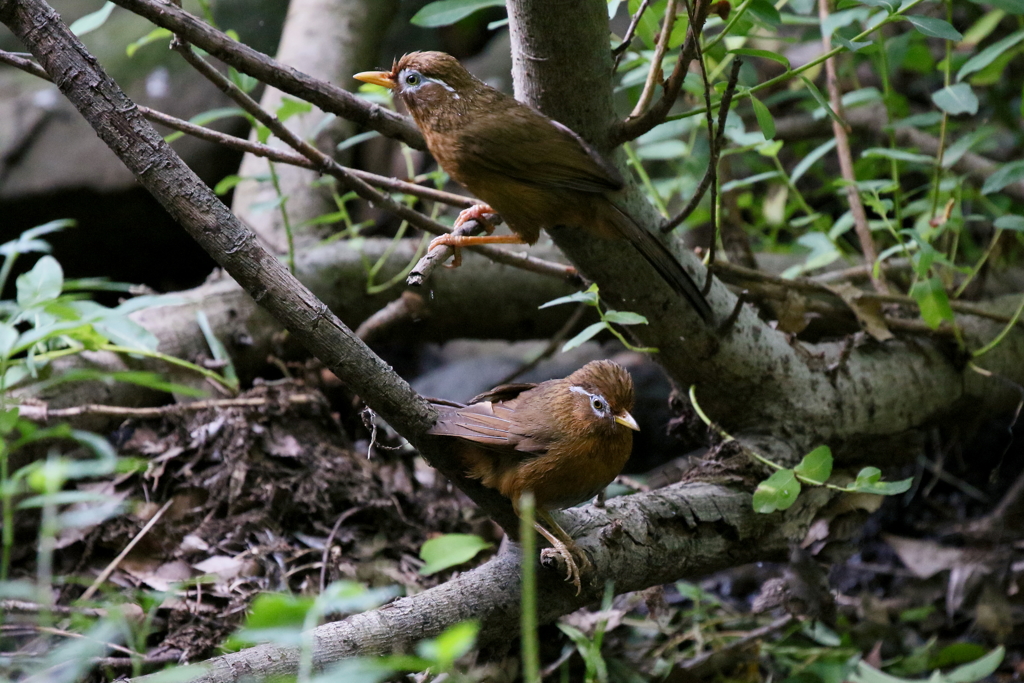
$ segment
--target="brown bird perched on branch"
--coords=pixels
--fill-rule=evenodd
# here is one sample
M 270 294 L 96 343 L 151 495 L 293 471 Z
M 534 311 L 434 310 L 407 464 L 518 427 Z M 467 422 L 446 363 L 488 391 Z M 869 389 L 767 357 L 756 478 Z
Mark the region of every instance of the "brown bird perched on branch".
M 454 248 L 487 243 L 536 243 L 542 228 L 573 224 L 601 237 L 627 239 L 674 290 L 685 297 L 705 321 L 711 318 L 711 310 L 703 294 L 665 245 L 611 202 L 607 195 L 625 187 L 619 172 L 572 130 L 473 77 L 454 57 L 442 52 L 413 52 L 396 61 L 390 72 L 361 72 L 354 78 L 393 89 L 409 110 L 437 162 L 453 178 L 486 203 L 462 211 L 456 225 L 492 212 L 500 214 L 515 235 L 458 236 L 446 235 L 436 238 L 430 245 L 447 244 Z
M 510 499 L 517 514 L 519 497 L 525 490 L 534 493 L 539 521 L 534 528 L 553 546 L 553 552 L 564 559 L 570 580 L 580 594 L 580 568 L 572 554 L 575 550 L 584 566 L 590 561 L 547 511 L 571 507 L 596 496 L 619 474 L 631 454 L 633 430 L 640 429 L 630 413 L 634 402 L 634 389 L 631 375 L 621 366 L 608 360 L 590 362 L 569 376 L 536 384 L 505 384 L 472 399 L 467 405 L 434 400 L 439 417 L 430 434 L 456 437 L 462 441 L 460 456 L 470 475 Z

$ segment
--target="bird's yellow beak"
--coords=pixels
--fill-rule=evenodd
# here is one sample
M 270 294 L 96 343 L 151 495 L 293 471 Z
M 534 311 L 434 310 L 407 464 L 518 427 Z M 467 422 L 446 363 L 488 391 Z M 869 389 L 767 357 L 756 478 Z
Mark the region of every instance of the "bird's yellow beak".
M 639 425 L 630 413 L 626 412 L 621 415 L 617 415 L 613 418 L 615 422 L 636 431 L 640 431 Z
M 353 76 L 357 80 L 381 86 L 390 89 L 395 89 L 397 85 L 390 72 L 382 72 L 368 71 L 358 73 Z

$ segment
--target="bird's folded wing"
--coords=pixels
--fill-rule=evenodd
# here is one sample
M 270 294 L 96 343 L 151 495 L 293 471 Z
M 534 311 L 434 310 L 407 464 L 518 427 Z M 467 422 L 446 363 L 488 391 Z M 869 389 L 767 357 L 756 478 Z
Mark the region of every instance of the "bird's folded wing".
M 494 405 L 488 401 L 457 408 L 438 405 L 439 418 L 428 434 L 458 437 L 484 445 L 503 447 L 514 447 L 514 442 L 519 440 L 520 436 L 513 434 L 510 430 L 512 423 L 510 419 L 495 414 Z
M 547 452 L 549 445 L 548 441 L 532 435 L 522 433 L 521 426 L 515 420 L 515 406 L 514 401 L 506 403 L 493 403 L 489 401 L 484 401 L 465 406 L 449 406 L 434 404 L 439 413 L 438 421 L 427 433 L 435 435 L 458 437 L 494 449 L 504 451 L 512 451 L 533 456 Z
M 464 154 L 472 155 L 474 165 L 526 184 L 544 187 L 556 187 L 596 193 L 619 190 L 623 187 L 623 181 L 617 170 L 576 134 L 565 126 L 549 119 L 526 107 L 514 109 L 502 122 L 507 128 L 504 134 L 494 134 L 493 129 L 481 130 L 479 135 L 470 127 L 465 131 L 462 141 Z M 553 131 L 544 131 L 544 127 L 554 127 Z

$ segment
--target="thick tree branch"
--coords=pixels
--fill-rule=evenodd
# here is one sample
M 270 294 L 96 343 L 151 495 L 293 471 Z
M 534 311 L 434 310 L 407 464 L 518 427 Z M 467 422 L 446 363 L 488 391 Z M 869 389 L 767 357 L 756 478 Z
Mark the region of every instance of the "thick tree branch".
M 795 506 L 783 514 L 761 515 L 754 512 L 748 494 L 706 484 L 678 484 L 655 491 L 612 499 L 604 509 L 590 506 L 565 512 L 568 529 L 592 558 L 596 571 L 579 597 L 552 571 L 539 571 L 538 620 L 544 624 L 601 598 L 605 581 L 614 580 L 616 592 L 626 592 L 712 572 L 749 561 L 786 557 L 791 541 L 802 538 L 818 512 L 832 497 L 824 488 L 806 491 Z M 492 561 L 428 591 L 397 600 L 383 608 L 315 628 L 313 659 L 316 670 L 329 669 L 330 664 L 345 658 L 408 651 L 417 641 L 435 636 L 450 625 L 471 618 L 481 621 L 480 644 L 485 647 L 517 637 L 520 596 L 519 566 L 522 559 L 517 548 L 509 546 Z M 299 656 L 296 649 L 265 645 L 203 662 L 206 672 L 196 683 L 232 683 L 246 679 L 294 674 Z
M 278 259 L 264 249 L 255 238 L 184 163 L 142 116 L 135 105 L 100 68 L 97 62 L 43 0 L 0 0 L 0 19 L 26 45 L 59 88 L 139 181 L 217 262 L 304 345 L 420 451 L 430 463 L 456 483 L 514 536 L 518 525 L 508 501 L 495 492 L 463 476 L 460 462 L 439 440 L 424 436 L 436 418 L 434 410 L 400 377 L 356 337 L 322 302 L 292 276 Z

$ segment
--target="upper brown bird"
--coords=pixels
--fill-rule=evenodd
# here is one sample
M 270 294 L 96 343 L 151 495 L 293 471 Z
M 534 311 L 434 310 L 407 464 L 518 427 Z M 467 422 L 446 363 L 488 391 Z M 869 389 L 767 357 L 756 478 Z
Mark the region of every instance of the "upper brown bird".
M 468 405 L 434 401 L 440 416 L 429 434 L 457 437 L 464 442 L 459 454 L 470 475 L 510 499 L 518 515 L 518 501 L 524 490 L 534 493 L 538 518 L 550 527 L 552 534 L 539 523 L 534 526 L 565 560 L 570 579 L 580 592 L 580 572 L 571 552 L 576 549 L 585 565 L 588 561 L 565 531 L 548 515 L 549 510 L 571 507 L 597 495 L 621 472 L 632 451 L 632 430 L 640 429 L 631 414 L 635 393 L 631 376 L 622 366 L 607 360 L 591 362 L 567 377 L 536 384 L 505 384 L 472 399 Z
M 606 194 L 623 189 L 624 183 L 618 171 L 572 130 L 473 77 L 455 58 L 443 52 L 413 52 L 396 61 L 390 72 L 362 72 L 354 78 L 395 90 L 410 112 L 437 162 L 449 175 L 489 205 L 463 210 L 456 225 L 489 212 L 501 214 L 514 236 L 441 236 L 432 242 L 458 247 L 487 243 L 536 243 L 541 229 L 562 225 L 576 225 L 602 237 L 627 239 L 675 290 L 687 298 L 704 320 L 711 319 L 711 310 L 701 291 L 663 243 L 612 203 Z

